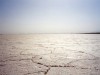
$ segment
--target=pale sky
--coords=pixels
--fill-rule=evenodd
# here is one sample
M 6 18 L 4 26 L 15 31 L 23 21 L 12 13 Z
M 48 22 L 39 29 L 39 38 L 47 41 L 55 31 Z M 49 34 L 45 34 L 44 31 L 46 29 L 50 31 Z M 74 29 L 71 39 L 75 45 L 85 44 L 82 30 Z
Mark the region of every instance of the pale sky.
M 0 33 L 36 33 L 34 32 L 43 33 L 72 33 L 91 32 L 100 32 L 100 0 L 0 0 Z

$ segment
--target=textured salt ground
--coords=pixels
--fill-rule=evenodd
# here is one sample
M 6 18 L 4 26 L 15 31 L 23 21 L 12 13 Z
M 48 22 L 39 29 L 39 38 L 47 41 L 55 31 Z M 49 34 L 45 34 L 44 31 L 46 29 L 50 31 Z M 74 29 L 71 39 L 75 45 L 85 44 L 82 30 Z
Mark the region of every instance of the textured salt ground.
M 0 75 L 100 75 L 100 35 L 98 34 L 34 34 L 30 35 L 0 35 Z

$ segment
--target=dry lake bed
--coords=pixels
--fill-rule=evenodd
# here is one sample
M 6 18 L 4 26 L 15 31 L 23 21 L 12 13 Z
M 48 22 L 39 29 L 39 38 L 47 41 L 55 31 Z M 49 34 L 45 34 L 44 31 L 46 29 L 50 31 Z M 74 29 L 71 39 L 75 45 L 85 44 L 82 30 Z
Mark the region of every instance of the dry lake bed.
M 31 34 L 29 35 L 0 35 L 0 75 L 100 75 L 100 34 Z

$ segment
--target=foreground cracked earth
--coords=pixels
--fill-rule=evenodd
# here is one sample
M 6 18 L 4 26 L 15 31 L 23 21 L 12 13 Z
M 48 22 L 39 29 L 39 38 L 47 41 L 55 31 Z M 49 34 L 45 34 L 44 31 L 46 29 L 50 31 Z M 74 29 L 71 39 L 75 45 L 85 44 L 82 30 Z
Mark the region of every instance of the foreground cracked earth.
M 31 35 L 0 35 L 0 75 L 100 75 L 100 35 L 98 34 L 35 34 Z

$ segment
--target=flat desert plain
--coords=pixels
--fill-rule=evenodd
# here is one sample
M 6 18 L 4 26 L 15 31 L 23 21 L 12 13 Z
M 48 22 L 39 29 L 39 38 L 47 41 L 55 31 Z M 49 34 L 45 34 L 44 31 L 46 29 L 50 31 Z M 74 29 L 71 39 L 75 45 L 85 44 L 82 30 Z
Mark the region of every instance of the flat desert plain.
M 0 35 L 0 75 L 100 75 L 100 34 L 30 34 L 28 35 Z

